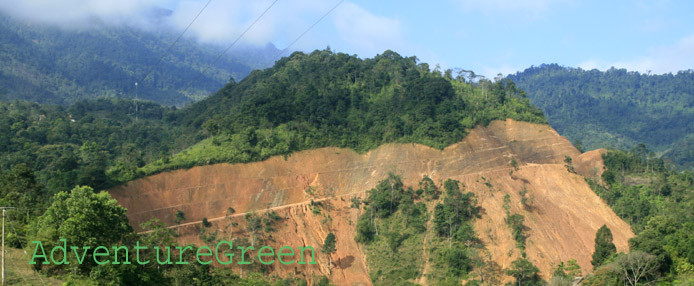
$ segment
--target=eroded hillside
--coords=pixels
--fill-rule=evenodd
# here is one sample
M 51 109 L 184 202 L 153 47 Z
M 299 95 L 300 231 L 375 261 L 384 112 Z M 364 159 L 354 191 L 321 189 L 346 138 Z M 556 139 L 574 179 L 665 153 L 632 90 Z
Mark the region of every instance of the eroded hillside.
M 358 210 L 349 207 L 349 197 L 362 195 L 392 172 L 401 176 L 405 184 L 414 186 L 425 174 L 438 183 L 450 178 L 458 180 L 477 195 L 483 216 L 475 221 L 475 229 L 495 262 L 505 269 L 519 254 L 510 231 L 504 220 L 503 197 L 509 193 L 512 203 L 510 211 L 524 216 L 528 236 L 526 253 L 528 257 L 541 271 L 545 278 L 560 261 L 577 259 L 584 271 L 591 270 L 590 257 L 593 252 L 595 232 L 605 223 L 612 231 L 618 251 L 628 251 L 627 240 L 634 236 L 628 224 L 621 220 L 590 188 L 581 175 L 593 176 L 601 173 L 602 163 L 598 150 L 582 154 L 549 126 L 508 120 L 492 122 L 488 127 L 476 127 L 460 142 L 440 150 L 416 144 L 387 144 L 361 155 L 349 149 L 327 148 L 298 152 L 287 157 L 277 156 L 261 162 L 242 164 L 217 164 L 163 173 L 133 181 L 111 190 L 111 195 L 127 208 L 131 224 L 135 227 L 153 217 L 174 226 L 174 215 L 179 209 L 186 214 L 187 223 L 181 227 L 181 242 L 200 242 L 198 237 L 201 219 L 206 218 L 221 231 L 225 231 L 227 207 L 234 207 L 237 221 L 243 223 L 243 215 L 248 212 L 272 209 L 285 219 L 279 225 L 272 244 L 298 246 L 309 245 L 320 247 L 326 234 L 331 231 L 336 233 L 338 242 L 331 279 L 335 284 L 370 284 L 364 255 L 354 240 Z M 332 221 L 325 221 L 323 216 L 312 213 L 309 204 L 311 199 L 305 191 L 310 187 L 335 191 L 331 211 Z M 326 257 L 318 254 L 318 265 L 297 267 L 274 265 L 276 273 L 329 274 Z M 521 205 L 518 191 L 525 187 L 533 199 L 529 207 Z M 566 156 L 572 157 L 577 174 L 569 172 L 564 162 Z M 520 165 L 516 171 L 510 164 L 514 159 Z M 235 230 L 234 235 L 248 235 Z

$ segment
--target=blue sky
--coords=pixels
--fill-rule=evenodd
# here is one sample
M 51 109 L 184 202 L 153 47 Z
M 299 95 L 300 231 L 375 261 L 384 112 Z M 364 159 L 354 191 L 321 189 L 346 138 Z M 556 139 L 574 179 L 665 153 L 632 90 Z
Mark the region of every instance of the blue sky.
M 611 66 L 644 72 L 665 73 L 694 68 L 694 1 L 590 1 L 568 0 L 501 0 L 381 1 L 347 0 L 290 49 L 308 51 L 329 46 L 336 51 L 370 57 L 389 48 L 406 56 L 414 55 L 433 66 L 439 64 L 444 68 L 466 68 L 493 78 L 498 73 L 509 74 L 541 63 L 555 63 L 574 67 L 606 69 Z M 153 7 L 163 7 L 174 10 L 165 27 L 181 32 L 207 0 L 103 0 L 99 1 L 77 0 L 27 0 L 18 2 L 10 1 L 0 5 L 0 9 L 14 15 L 68 27 L 80 26 L 95 18 L 114 24 L 147 25 L 146 15 Z M 245 43 L 260 45 L 271 42 L 282 49 L 340 0 L 280 0 L 242 39 Z M 201 41 L 229 45 L 273 0 L 214 0 L 186 35 Z

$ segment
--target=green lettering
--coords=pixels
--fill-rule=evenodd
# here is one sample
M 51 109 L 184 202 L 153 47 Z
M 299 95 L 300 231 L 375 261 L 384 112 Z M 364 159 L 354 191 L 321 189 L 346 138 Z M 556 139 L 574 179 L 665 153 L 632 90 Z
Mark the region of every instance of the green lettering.
M 277 255 L 279 260 L 282 264 L 287 265 L 291 264 L 295 262 L 295 260 L 293 260 L 286 262 L 282 260 L 282 257 L 285 256 L 294 256 L 294 252 L 292 248 L 288 246 L 283 246 L 285 247 L 280 248 Z M 291 252 L 289 253 L 283 253 L 284 248 L 285 249 L 287 249 Z
M 146 250 L 148 247 L 145 246 L 141 247 L 139 241 L 137 241 L 136 244 L 135 248 L 136 252 L 136 259 L 138 263 L 138 264 L 143 265 L 147 264 L 151 261 L 148 260 L 143 262 L 140 261 L 140 254 L 139 250 L 142 249 L 142 250 Z
M 75 254 L 76 257 L 80 265 L 83 264 L 84 260 L 85 257 L 88 249 L 90 249 L 90 247 L 88 246 L 83 246 L 82 249 L 84 250 L 82 255 L 81 258 L 76 250 L 80 248 L 76 246 L 72 246 L 71 248 Z
M 34 265 L 36 264 L 35 259 L 38 258 L 43 258 L 44 260 L 45 261 L 41 264 L 50 264 L 46 255 L 41 241 L 32 241 L 32 243 L 36 244 L 37 247 L 36 247 L 31 259 L 32 260 L 28 263 Z M 41 253 L 41 255 L 36 255 L 40 247 Z
M 216 245 L 215 250 L 215 255 L 217 262 L 221 264 L 222 265 L 227 265 L 232 263 L 233 261 L 233 253 L 226 253 L 223 255 L 229 257 L 229 261 L 228 262 L 222 261 L 220 260 L 219 255 L 219 251 L 220 247 L 223 243 L 228 245 L 230 250 L 233 248 L 233 242 L 231 242 L 224 240 L 222 240 Z
M 186 265 L 190 263 L 186 261 L 184 261 L 183 256 L 184 251 L 190 249 L 190 250 L 194 249 L 190 245 L 185 247 L 178 246 L 176 247 L 179 251 L 179 261 L 178 261 L 174 264 L 181 265 Z
M 66 265 L 70 263 L 67 260 L 67 246 L 66 239 L 60 239 L 58 240 L 63 242 L 63 246 L 55 246 L 51 251 L 51 259 L 55 265 L 60 265 L 64 264 Z M 56 250 L 60 250 L 63 252 L 63 256 L 61 260 L 59 262 L 54 260 L 54 253 Z
M 99 264 L 97 265 L 102 265 L 106 264 L 110 262 L 110 260 L 100 261 L 98 259 L 99 256 L 107 256 L 109 255 L 109 251 L 107 247 L 103 246 L 99 246 L 94 249 L 93 256 L 95 263 Z M 97 252 L 100 250 L 105 250 L 105 252 Z
M 318 264 L 316 263 L 314 258 L 315 252 L 314 248 L 311 246 L 308 246 L 304 247 L 298 247 L 298 248 L 300 251 L 300 262 L 299 260 L 298 264 L 306 264 L 306 262 L 304 260 L 304 252 L 306 249 L 310 249 L 311 251 L 311 261 L 307 264 Z
M 114 260 L 113 264 L 121 264 L 118 260 L 118 250 L 121 249 L 125 249 L 125 262 L 121 263 L 124 264 L 131 264 L 129 261 L 129 255 L 128 248 L 125 246 L 113 246 L 114 252 Z
M 209 264 L 213 261 L 212 260 L 208 261 L 201 261 L 200 258 L 202 256 L 212 256 L 212 250 L 207 246 L 203 246 L 197 249 L 196 258 L 198 262 L 199 263 L 205 265 Z M 203 249 L 205 249 L 209 252 L 207 253 L 201 253 L 202 248 Z
M 160 259 L 159 251 L 159 247 L 157 246 L 155 246 L 153 247 L 156 252 L 156 258 L 157 262 L 161 265 L 166 264 L 173 264 L 173 262 L 171 262 L 171 250 L 169 246 L 164 247 L 167 251 L 167 260 L 163 262 Z
M 262 257 L 265 256 L 274 256 L 274 250 L 272 247 L 266 246 L 264 246 L 259 249 L 258 258 L 261 263 L 265 265 L 268 265 L 274 263 L 275 260 L 274 259 L 270 261 L 267 262 L 263 261 Z M 270 251 L 270 253 L 263 253 L 264 248 L 265 249 L 269 249 Z
M 237 263 L 241 265 L 246 265 L 251 264 L 250 262 L 246 261 L 245 260 L 245 255 L 246 251 L 250 249 L 250 250 L 254 250 L 254 248 L 255 247 L 251 246 L 245 248 L 242 246 L 238 246 L 240 247 L 236 247 L 242 251 L 241 254 L 241 261 Z

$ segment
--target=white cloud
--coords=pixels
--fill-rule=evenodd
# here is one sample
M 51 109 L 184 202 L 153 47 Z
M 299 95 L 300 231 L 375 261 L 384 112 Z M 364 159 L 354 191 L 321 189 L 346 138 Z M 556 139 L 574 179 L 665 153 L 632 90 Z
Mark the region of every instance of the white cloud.
M 118 24 L 125 23 L 135 15 L 139 16 L 154 7 L 164 5 L 169 1 L 165 0 L 102 0 L 98 1 L 82 0 L 52 0 L 48 1 L 44 0 L 25 0 L 21 1 L 0 1 L 0 9 L 10 15 L 29 19 L 34 21 L 52 24 L 59 24 L 63 26 L 81 26 L 90 24 L 95 20 L 111 24 L 115 23 Z
M 26 1 L 0 1 L 0 9 L 6 14 L 36 22 L 58 25 L 69 28 L 84 28 L 95 27 L 94 23 L 121 24 L 149 28 L 162 28 L 162 24 L 176 32 L 183 31 L 207 2 L 207 0 L 62 0 L 28 0 Z M 355 3 L 345 1 L 316 27 L 303 37 L 291 49 L 307 50 L 325 47 L 329 45 L 337 46 L 339 50 L 371 56 L 387 49 L 404 48 L 403 40 L 403 30 L 398 20 L 373 14 Z M 264 45 L 271 42 L 282 48 L 290 43 L 335 5 L 339 1 L 305 0 L 283 0 L 277 2 L 243 37 L 240 44 Z M 186 33 L 202 42 L 215 43 L 226 46 L 238 37 L 274 0 L 220 0 L 212 1 Z M 157 21 L 152 21 L 152 10 L 168 9 L 172 13 L 159 15 Z
M 595 59 L 591 59 L 580 64 L 579 67 L 586 69 L 591 69 L 595 68 L 601 70 L 605 70 L 611 67 L 620 68 L 624 68 L 631 71 L 650 72 L 658 74 L 669 73 L 675 73 L 681 70 L 694 69 L 694 34 L 681 39 L 677 42 L 673 44 L 656 47 L 650 49 L 647 55 L 632 60 L 609 62 Z
M 397 51 L 404 46 L 403 33 L 402 25 L 398 20 L 382 16 L 377 16 L 355 4 L 350 2 L 345 2 L 335 12 L 334 22 L 340 38 L 350 46 L 355 53 L 370 56 L 382 52 L 387 49 L 391 49 Z

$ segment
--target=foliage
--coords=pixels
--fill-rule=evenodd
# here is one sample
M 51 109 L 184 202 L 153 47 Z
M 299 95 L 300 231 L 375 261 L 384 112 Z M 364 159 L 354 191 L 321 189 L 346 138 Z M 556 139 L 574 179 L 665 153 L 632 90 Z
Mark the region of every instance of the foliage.
M 587 180 L 595 192 L 609 204 L 620 217 L 631 224 L 636 234 L 629 242 L 631 252 L 641 251 L 655 256 L 659 267 L 657 275 L 664 281 L 686 281 L 691 274 L 689 265 L 694 265 L 694 215 L 694 175 L 689 171 L 678 172 L 667 169 L 661 159 L 653 158 L 644 146 L 638 147 L 629 151 L 612 150 L 603 155 L 606 168 L 602 177 L 604 185 L 591 180 Z
M 515 283 L 512 284 L 510 283 L 506 285 L 522 285 L 527 286 L 540 285 L 544 285 L 544 282 L 540 279 L 539 274 L 539 269 L 528 260 L 524 258 L 518 258 L 512 262 L 510 267 L 507 271 L 507 274 L 515 279 Z
M 691 88 L 694 78 L 694 70 L 681 71 L 675 74 L 652 75 L 612 68 L 604 72 L 595 69 L 591 70 L 562 67 L 556 64 L 544 64 L 507 77 L 526 91 L 530 100 L 544 111 L 550 124 L 561 134 L 573 140 L 579 140 L 587 149 L 604 148 L 632 148 L 642 142 L 684 168 L 691 168 L 694 164 L 694 153 L 692 147 L 694 128 L 694 92 Z
M 606 260 L 616 253 L 616 247 L 613 242 L 613 237 L 610 229 L 604 224 L 596 233 L 595 242 L 595 250 L 592 256 L 591 264 L 596 268 L 603 264 Z
M 422 256 L 422 244 L 426 233 L 426 224 L 429 217 L 426 205 L 422 203 L 415 203 L 416 193 L 410 188 L 405 189 L 399 177 L 390 173 L 387 178 L 379 182 L 378 186 L 370 191 L 369 196 L 363 202 L 365 209 L 358 221 L 356 241 L 363 244 L 372 282 L 376 285 L 414 285 L 410 282 L 422 275 L 424 260 Z M 376 208 L 388 208 L 387 215 L 379 216 Z M 391 197 L 397 198 L 397 204 L 390 210 Z
M 334 233 L 330 232 L 326 237 L 321 251 L 326 254 L 330 255 L 336 251 L 336 239 Z
M 66 239 L 69 245 L 88 246 L 95 247 L 101 245 L 114 245 L 124 239 L 126 235 L 132 233 L 132 229 L 129 225 L 125 209 L 121 206 L 105 192 L 96 193 L 89 187 L 76 187 L 69 192 L 61 192 L 55 195 L 50 206 L 39 219 L 37 225 L 37 234 L 44 242 L 57 242 L 60 237 Z M 91 265 L 85 263 L 86 268 L 80 269 L 87 271 Z
M 446 194 L 443 204 L 439 203 L 435 206 L 433 220 L 436 232 L 440 236 L 446 236 L 450 239 L 454 239 L 465 242 L 469 245 L 474 242 L 476 236 L 472 227 L 468 222 L 472 219 L 478 217 L 481 208 L 477 206 L 477 200 L 475 194 L 471 192 L 463 193 L 460 188 L 460 182 L 449 179 L 444 183 L 444 187 Z
M 0 99 L 6 101 L 21 99 L 35 102 L 68 105 L 82 99 L 93 99 L 99 97 L 135 97 L 134 86 L 157 62 L 178 35 L 170 32 L 153 32 L 123 25 L 112 27 L 97 24 L 85 29 L 68 29 L 14 19 L 9 15 L 0 15 L 0 60 L 0 85 L 3 89 Z M 268 66 L 270 61 L 262 58 L 264 54 L 276 54 L 277 50 L 273 47 L 236 49 L 231 52 L 232 56 L 222 57 L 201 76 L 200 71 L 215 59 L 219 51 L 215 45 L 201 44 L 192 39 L 181 38 L 171 49 L 147 78 L 138 84 L 138 97 L 167 105 L 182 105 L 202 98 L 222 87 L 230 78 L 243 79 L 252 69 Z
M 318 50 L 308 54 L 297 52 L 276 62 L 273 68 L 253 72 L 241 82 L 228 84 L 216 94 L 183 110 L 177 117 L 178 122 L 196 130 L 204 129 L 211 137 L 168 159 L 155 162 L 140 169 L 145 174 L 218 162 L 245 162 L 262 160 L 274 155 L 287 155 L 296 151 L 329 146 L 344 147 L 363 152 L 390 142 L 411 142 L 441 148 L 461 140 L 470 128 L 488 124 L 491 120 L 511 118 L 523 121 L 545 123 L 542 113 L 530 105 L 523 92 L 510 81 L 468 83 L 446 78 L 417 64 L 417 57 L 403 57 L 390 50 L 369 60 L 327 50 Z

